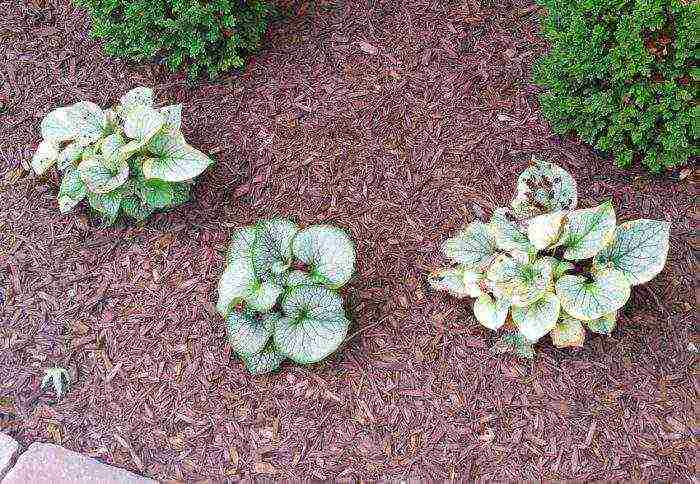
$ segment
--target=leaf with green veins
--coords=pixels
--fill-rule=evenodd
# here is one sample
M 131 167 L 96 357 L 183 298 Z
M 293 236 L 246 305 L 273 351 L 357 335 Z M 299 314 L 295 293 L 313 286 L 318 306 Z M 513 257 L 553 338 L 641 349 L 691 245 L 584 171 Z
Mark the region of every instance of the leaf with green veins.
M 256 235 L 256 229 L 253 225 L 248 227 L 240 228 L 233 232 L 227 252 L 226 259 L 228 263 L 232 262 L 241 258 L 250 260 L 252 265 L 252 248 Z
M 580 260 L 593 257 L 612 241 L 615 233 L 616 216 L 612 204 L 609 200 L 595 208 L 575 210 L 568 213 L 561 241 L 561 245 L 565 247 L 564 258 L 571 260 Z
M 61 213 L 65 213 L 71 210 L 87 196 L 87 189 L 77 169 L 73 169 L 71 168 L 66 171 L 60 185 L 58 196 L 58 205 Z
M 300 364 L 308 364 L 320 361 L 336 351 L 345 338 L 350 324 L 346 317 L 340 296 L 330 289 L 320 286 L 299 286 L 290 290 L 282 300 L 282 309 L 285 316 L 278 321 L 274 333 L 275 346 L 287 357 Z
M 567 212 L 563 211 L 556 211 L 558 212 L 548 213 L 534 217 L 528 220 L 527 234 L 529 240 L 537 251 L 544 250 L 553 246 L 557 243 L 562 235 Z
M 446 240 L 442 246 L 442 250 L 445 256 L 457 263 L 466 266 L 467 268 L 479 271 L 486 267 L 497 253 L 496 241 L 488 229 L 488 225 L 477 221 L 471 223 L 454 237 Z
M 595 274 L 592 281 L 588 281 L 584 276 L 564 275 L 555 283 L 556 293 L 560 300 L 563 309 L 574 318 L 586 321 L 597 319 L 622 307 L 628 299 L 630 294 L 630 285 L 622 272 L 612 269 L 606 269 Z
M 298 232 L 292 243 L 292 251 L 294 256 L 309 266 L 313 278 L 334 289 L 340 288 L 350 280 L 354 272 L 356 255 L 354 244 L 343 229 L 328 225 L 314 225 Z
M 585 323 L 588 327 L 590 331 L 601 334 L 610 335 L 616 326 L 617 312 L 612 312 L 601 317 L 593 320 L 585 321 Z
M 176 104 L 174 105 L 166 106 L 159 109 L 159 111 L 164 117 L 166 125 L 169 129 L 179 131 L 181 127 L 182 110 L 183 108 L 182 104 Z
M 55 164 L 60 152 L 59 151 L 59 146 L 57 142 L 43 140 L 39 145 L 33 156 L 31 163 L 31 166 L 34 172 L 38 175 L 42 175 Z
M 52 386 L 56 394 L 57 398 L 61 398 L 66 394 L 71 382 L 71 375 L 66 369 L 59 367 L 54 367 L 45 369 L 41 384 L 42 389 L 50 385 Z
M 121 209 L 127 216 L 139 222 L 143 221 L 151 215 L 155 210 L 143 203 L 139 197 L 133 194 L 123 196 L 121 203 Z
M 121 158 L 121 148 L 126 145 L 126 141 L 120 133 L 114 133 L 109 135 L 99 142 L 99 150 L 103 157 L 108 160 L 113 160 L 115 161 Z
M 221 315 L 226 316 L 232 306 L 243 300 L 255 289 L 259 282 L 256 277 L 251 258 L 239 257 L 232 260 L 228 260 L 228 265 L 223 274 L 218 286 L 218 293 L 219 297 L 216 307 Z
M 113 224 L 118 216 L 122 200 L 124 196 L 124 192 L 121 187 L 107 193 L 101 194 L 88 191 L 87 196 L 88 201 L 91 207 L 100 214 L 105 222 L 109 225 Z
M 528 239 L 528 236 L 518 226 L 508 209 L 504 208 L 497 208 L 494 212 L 488 225 L 488 229 L 495 240 L 497 248 L 503 251 L 511 253 L 528 254 L 534 253 L 535 249 Z
M 72 142 L 62 149 L 58 155 L 56 162 L 58 169 L 62 171 L 67 169 L 70 167 L 75 167 L 75 163 L 80 160 L 84 150 L 77 142 Z
M 594 258 L 594 266 L 596 270 L 609 266 L 622 272 L 631 286 L 648 282 L 661 272 L 665 264 L 669 248 L 670 223 L 646 219 L 639 219 L 620 224 L 615 230 L 613 240 Z
M 292 261 L 292 243 L 299 229 L 298 225 L 288 220 L 280 219 L 269 219 L 261 221 L 256 224 L 256 233 L 251 252 L 254 267 L 257 275 L 264 280 L 268 280 L 288 269 Z
M 463 266 L 459 266 L 455 268 L 445 268 L 434 271 L 428 276 L 428 282 L 433 289 L 446 291 L 455 296 L 461 298 L 468 296 L 473 297 L 477 297 L 483 293 L 479 285 L 480 281 L 484 278 L 483 274 L 467 269 Z
M 274 313 L 263 315 L 259 317 L 252 311 L 246 310 L 242 311 L 234 310 L 229 313 L 226 318 L 226 328 L 229 342 L 233 350 L 240 355 L 251 355 L 262 352 L 265 347 L 272 336 L 275 325 L 281 316 L 279 313 Z
M 148 206 L 154 209 L 164 208 L 169 206 L 172 204 L 174 196 L 173 188 L 170 183 L 158 179 L 146 180 L 142 179 L 137 181 L 136 186 L 136 195 Z
M 153 107 L 154 103 L 154 94 L 151 88 L 143 87 L 138 87 L 129 91 L 120 98 L 119 112 L 125 112 L 134 107 L 138 106 L 149 107 Z
M 497 353 L 512 353 L 520 357 L 531 359 L 534 358 L 535 354 L 532 343 L 528 342 L 522 334 L 518 333 L 504 333 L 499 339 L 492 348 L 492 352 Z
M 102 194 L 110 192 L 116 189 L 125 183 L 129 176 L 129 167 L 126 161 L 116 161 L 107 160 L 100 156 L 95 156 L 81 161 L 77 168 L 82 179 L 90 191 L 98 194 Z
M 574 318 L 564 318 L 557 322 L 556 326 L 552 330 L 550 334 L 553 343 L 557 348 L 574 347 L 582 347 L 585 340 L 585 331 L 581 321 Z
M 508 301 L 492 298 L 489 294 L 483 293 L 475 301 L 473 307 L 473 312 L 478 322 L 489 329 L 496 330 L 503 326 L 507 318 L 510 305 Z
M 186 143 L 180 134 L 164 131 L 152 139 L 147 146 L 151 156 L 143 162 L 143 170 L 145 178 L 157 178 L 165 181 L 178 182 L 189 180 L 198 176 L 214 162 L 203 153 L 197 150 Z
M 292 288 L 297 286 L 310 285 L 314 285 L 315 283 L 308 273 L 300 270 L 293 270 L 287 274 L 284 283 L 285 287 Z
M 528 218 L 545 213 L 573 209 L 578 202 L 576 183 L 569 173 L 555 164 L 533 158 L 530 166 L 522 172 L 517 181 L 517 194 L 511 205 L 515 213 L 522 218 Z
M 546 260 L 540 259 L 532 263 L 524 263 L 503 254 L 496 258 L 486 274 L 487 278 L 494 283 L 492 286 L 495 297 L 510 301 L 513 306 L 521 307 L 528 306 L 544 295 L 552 280 L 552 267 Z
M 260 352 L 252 355 L 244 354 L 240 355 L 248 371 L 254 375 L 258 375 L 268 373 L 277 370 L 281 364 L 286 358 L 276 347 L 273 340 L 270 339 L 264 349 Z
M 275 281 L 268 280 L 264 280 L 256 283 L 245 297 L 246 303 L 254 310 L 265 313 L 271 310 L 275 305 L 283 290 Z
M 560 314 L 561 305 L 559 299 L 555 294 L 550 293 L 546 293 L 541 298 L 526 307 L 514 307 L 512 313 L 512 317 L 520 333 L 529 341 L 533 343 L 538 341 L 542 337 L 548 333 L 555 327 Z
M 151 107 L 140 105 L 134 105 L 125 110 L 122 116 L 124 120 L 124 134 L 129 138 L 143 143 L 147 143 L 160 133 L 165 123 L 165 119 L 163 115 Z

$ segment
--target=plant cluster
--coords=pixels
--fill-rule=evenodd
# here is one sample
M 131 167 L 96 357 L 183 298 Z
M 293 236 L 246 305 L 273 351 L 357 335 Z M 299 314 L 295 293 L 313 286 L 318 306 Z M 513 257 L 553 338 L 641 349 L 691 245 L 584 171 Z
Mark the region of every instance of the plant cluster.
M 167 65 L 171 70 L 186 70 L 192 78 L 206 71 L 212 78 L 230 69 L 244 66 L 244 55 L 259 48 L 267 27 L 267 19 L 270 12 L 270 6 L 262 0 L 75 0 L 76 4 L 87 9 L 93 20 L 92 33 L 94 37 L 106 39 L 105 50 L 109 55 L 142 61 L 158 56 L 164 58 Z
M 209 157 L 187 144 L 181 132 L 181 120 L 182 104 L 155 108 L 152 89 L 140 87 L 128 92 L 113 109 L 103 110 L 94 103 L 85 101 L 51 111 L 41 122 L 41 132 L 43 139 L 33 157 L 31 165 L 36 174 L 41 175 L 54 166 L 64 173 L 58 195 L 59 209 L 65 214 L 85 199 L 107 224 L 112 224 L 121 212 L 138 221 L 144 220 L 156 210 L 172 207 L 188 201 L 193 180 L 213 162 Z
M 476 298 L 473 309 L 477 322 L 494 331 L 504 326 L 518 329 L 504 335 L 494 348 L 498 351 L 512 351 L 524 357 L 534 357 L 533 344 L 549 333 L 556 347 L 578 347 L 583 345 L 586 326 L 591 332 L 610 334 L 615 327 L 617 311 L 628 301 L 631 286 L 648 282 L 663 269 L 668 251 L 670 223 L 640 218 L 616 226 L 616 216 L 610 200 L 594 208 L 577 209 L 577 187 L 571 175 L 557 165 L 533 159 L 532 163 L 518 178 L 516 195 L 509 208 L 497 208 L 488 223 L 473 221 L 454 238 L 447 239 L 442 247 L 445 256 L 454 262 L 455 266 L 438 270 L 431 274 L 429 281 L 433 288 L 447 291 L 456 296 Z
M 557 133 L 564 134 L 572 132 L 602 152 L 613 153 L 617 165 L 624 167 L 639 161 L 654 173 L 683 164 L 699 153 L 697 141 L 700 135 L 698 127 L 698 62 L 700 2 L 684 0 L 597 0 L 581 1 L 559 0 L 540 0 L 546 9 L 542 24 L 543 34 L 551 44 L 551 49 L 536 65 L 534 74 L 535 82 L 545 89 L 540 98 L 541 110 Z
M 353 275 L 356 257 L 354 245 L 343 229 L 328 225 L 315 225 L 301 230 L 294 222 L 281 219 L 267 219 L 234 232 L 227 255 L 227 266 L 218 286 L 219 297 L 216 310 L 226 319 L 228 338 L 231 345 L 252 374 L 261 374 L 275 370 L 287 358 L 301 364 L 308 364 L 320 361 L 335 351 L 345 339 L 350 323 L 345 314 L 342 299 L 337 290 L 346 284 Z

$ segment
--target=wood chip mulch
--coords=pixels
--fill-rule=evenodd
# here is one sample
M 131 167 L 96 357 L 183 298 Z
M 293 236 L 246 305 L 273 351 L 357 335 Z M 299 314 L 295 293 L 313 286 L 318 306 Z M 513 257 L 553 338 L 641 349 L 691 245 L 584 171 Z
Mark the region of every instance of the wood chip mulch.
M 696 284 L 697 217 L 693 186 L 697 172 L 652 177 L 637 169 L 622 171 L 574 140 L 555 137 L 539 112 L 530 67 L 546 46 L 538 36 L 537 7 L 530 1 L 335 1 L 294 4 L 298 16 L 274 23 L 265 46 L 245 70 L 218 81 L 192 83 L 155 65 L 134 66 L 105 56 L 88 33 L 89 19 L 67 0 L 0 1 L 0 428 L 22 442 L 49 441 L 158 479 L 429 479 L 690 479 L 695 475 L 697 371 Z M 533 154 L 560 164 L 575 175 L 584 207 L 612 197 L 620 219 L 661 218 L 674 223 L 667 269 L 648 285 L 637 288 L 612 337 L 592 336 L 581 351 L 556 350 L 544 340 L 534 363 L 488 352 L 496 336 L 476 324 L 469 303 L 427 289 L 425 273 L 442 263 L 438 245 L 466 222 L 485 215 L 511 198 L 516 177 Z M 358 275 L 344 293 L 358 334 L 326 362 L 309 368 L 286 364 L 278 374 L 251 378 L 226 345 L 222 320 L 212 311 L 230 230 L 275 214 L 309 224 L 329 221 L 347 228 L 359 245 Z M 51 108 L 86 99 L 106 106 L 137 85 L 153 86 L 161 103 L 184 102 L 184 131 L 190 142 L 215 156 L 219 163 L 200 180 L 192 203 L 155 217 L 143 227 L 123 224 L 104 230 L 83 209 L 61 216 L 56 205 L 57 177 L 40 181 L 20 169 L 38 144 L 38 123 Z M 59 400 L 38 387 L 44 368 L 55 364 L 69 369 L 75 378 L 66 398 Z

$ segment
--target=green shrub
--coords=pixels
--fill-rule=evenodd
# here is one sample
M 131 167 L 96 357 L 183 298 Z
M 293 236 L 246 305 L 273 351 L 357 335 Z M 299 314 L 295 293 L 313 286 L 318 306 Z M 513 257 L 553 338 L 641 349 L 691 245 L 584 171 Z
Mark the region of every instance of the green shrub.
M 354 273 L 356 255 L 354 245 L 345 232 L 331 225 L 315 225 L 301 230 L 295 223 L 282 219 L 269 219 L 238 230 L 233 234 L 227 257 L 227 266 L 218 286 L 219 297 L 216 310 L 226 319 L 229 342 L 252 374 L 272 372 L 287 358 L 301 364 L 308 364 L 320 361 L 335 351 L 345 339 L 350 323 L 343 308 L 343 301 L 337 290 L 348 282 Z
M 109 55 L 141 61 L 158 56 L 163 58 L 171 70 L 187 70 L 191 77 L 196 77 L 206 70 L 212 78 L 232 68 L 243 66 L 245 54 L 256 50 L 260 45 L 267 26 L 267 19 L 270 9 L 264 0 L 76 0 L 76 4 L 87 9 L 93 20 L 92 35 L 106 40 L 105 50 Z
M 58 108 L 48 113 L 41 123 L 42 141 L 32 159 L 31 167 L 38 176 L 55 166 L 64 173 L 58 195 L 58 206 L 62 213 L 70 211 L 84 199 L 102 218 L 106 224 L 112 224 L 121 213 L 139 221 L 146 219 L 154 211 L 179 205 L 189 200 L 191 184 L 213 161 L 203 153 L 187 144 L 180 130 L 182 104 L 155 108 L 152 89 L 140 87 L 129 91 L 113 109 L 103 110 L 92 102 L 82 101 L 70 106 Z
M 545 90 L 540 97 L 541 109 L 557 134 L 576 133 L 579 137 L 599 150 L 612 155 L 619 166 L 626 167 L 639 161 L 653 173 L 685 164 L 689 158 L 698 155 L 698 77 L 698 31 L 700 15 L 700 3 L 693 0 L 539 0 L 547 8 L 542 23 L 544 37 L 550 41 L 551 49 L 535 66 L 534 79 Z
M 575 210 L 578 198 L 575 182 L 569 173 L 554 164 L 533 160 L 533 164 L 520 175 L 517 182 L 517 193 L 509 208 L 498 208 L 488 223 L 473 221 L 454 238 L 448 239 L 443 245 L 443 254 L 454 262 L 453 266 L 435 271 L 429 278 L 431 286 L 459 297 L 475 297 L 473 312 L 478 322 L 492 330 L 510 326 L 518 331 L 505 333 L 494 348 L 497 352 L 510 351 L 525 357 L 534 357 L 533 344 L 549 333 L 556 347 L 577 347 L 583 345 L 586 327 L 592 332 L 610 334 L 615 327 L 617 312 L 628 300 L 632 286 L 648 282 L 663 269 L 668 254 L 670 223 L 640 218 L 616 226 L 615 210 L 609 201 L 592 208 Z

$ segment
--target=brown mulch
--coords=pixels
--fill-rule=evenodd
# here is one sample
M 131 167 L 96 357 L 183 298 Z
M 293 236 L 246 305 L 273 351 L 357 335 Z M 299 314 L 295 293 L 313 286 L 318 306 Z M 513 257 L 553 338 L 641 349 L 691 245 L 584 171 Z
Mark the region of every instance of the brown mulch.
M 0 428 L 24 443 L 50 441 L 158 479 L 250 478 L 387 479 L 689 479 L 695 475 L 697 354 L 688 349 L 696 334 L 694 284 L 697 219 L 690 181 L 672 173 L 656 179 L 639 170 L 621 171 L 576 141 L 555 137 L 539 113 L 530 75 L 532 63 L 542 50 L 533 2 L 388 0 L 300 4 L 304 15 L 273 24 L 265 47 L 244 71 L 215 82 L 191 83 L 154 65 L 135 66 L 103 56 L 99 43 L 89 38 L 86 15 L 66 0 L 0 1 L 0 225 Z M 643 217 L 672 220 L 672 241 L 666 270 L 648 285 L 635 289 L 619 328 L 610 337 L 592 336 L 581 351 L 558 350 L 543 341 L 533 363 L 488 352 L 495 335 L 476 325 L 468 303 L 427 289 L 425 272 L 442 263 L 438 244 L 465 223 L 510 200 L 516 176 L 532 153 L 568 168 L 580 184 L 583 207 L 612 196 L 621 220 Z M 226 345 L 222 321 L 211 309 L 230 229 L 272 215 L 286 216 L 305 224 L 328 221 L 348 228 L 359 247 L 358 275 L 344 293 L 359 334 L 326 362 L 308 368 L 286 364 L 278 374 L 251 378 Z M 18 169 L 37 146 L 39 120 L 53 107 L 87 99 L 105 106 L 136 85 L 153 86 L 161 103 L 184 102 L 184 133 L 193 144 L 216 156 L 219 162 L 198 184 L 193 202 L 139 226 L 121 224 L 105 230 L 81 210 L 62 216 L 55 205 L 56 180 L 37 180 Z M 60 401 L 38 387 L 44 368 L 55 364 L 68 368 L 75 377 L 68 395 Z

